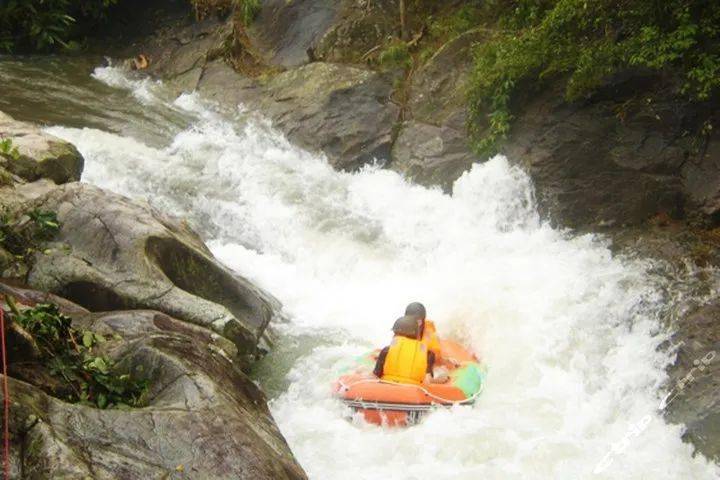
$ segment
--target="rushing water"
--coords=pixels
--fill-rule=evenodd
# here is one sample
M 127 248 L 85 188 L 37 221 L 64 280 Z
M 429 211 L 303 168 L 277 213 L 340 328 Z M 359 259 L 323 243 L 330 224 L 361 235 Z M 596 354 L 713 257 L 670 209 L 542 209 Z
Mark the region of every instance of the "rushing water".
M 455 183 L 452 195 L 410 184 L 393 172 L 371 167 L 357 173 L 336 173 L 323 158 L 292 146 L 259 117 L 239 110 L 235 118 L 223 118 L 194 94 L 168 100 L 161 84 L 132 78 L 114 67 L 91 69 L 83 61 L 62 69 L 54 59 L 0 61 L 0 83 L 12 86 L 11 95 L 0 94 L 0 107 L 21 118 L 47 122 L 49 132 L 73 142 L 87 159 L 83 180 L 141 199 L 190 219 L 219 258 L 281 299 L 290 322 L 280 327 L 279 345 L 258 368 L 273 397 L 271 409 L 301 464 L 312 479 L 715 479 L 719 470 L 681 441 L 682 427 L 665 423 L 659 407 L 670 355 L 656 348 L 668 337 L 658 326 L 669 301 L 649 262 L 613 257 L 602 239 L 554 230 L 537 217 L 530 178 L 501 156 L 476 166 Z M 461 340 L 476 350 L 490 369 L 485 390 L 475 406 L 435 412 L 417 427 L 390 430 L 343 420 L 343 407 L 329 396 L 329 386 L 342 360 L 389 341 L 389 327 L 409 301 L 424 301 L 441 334 Z

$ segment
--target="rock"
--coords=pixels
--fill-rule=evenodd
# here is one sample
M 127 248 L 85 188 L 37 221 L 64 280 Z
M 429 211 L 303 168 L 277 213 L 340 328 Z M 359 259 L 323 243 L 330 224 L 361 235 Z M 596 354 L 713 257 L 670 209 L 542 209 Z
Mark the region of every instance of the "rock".
M 38 304 L 49 303 L 53 303 L 57 305 L 64 314 L 71 315 L 89 313 L 88 310 L 73 302 L 47 292 L 12 286 L 5 283 L 0 282 L 0 294 L 4 296 L 8 295 L 14 298 L 17 302 L 27 306 L 34 306 Z
M 271 0 L 263 2 L 260 13 L 247 30 L 250 40 L 267 64 L 287 68 L 299 66 L 314 60 L 307 54 L 316 48 L 319 40 L 327 31 L 336 19 L 342 4 L 348 2 L 340 2 L 329 0 L 302 0 L 290 2 L 283 0 Z
M 486 38 L 488 33 L 471 30 L 452 39 L 439 48 L 427 62 L 416 72 L 412 75 L 410 87 L 411 93 L 408 103 L 413 119 L 417 121 L 437 126 L 446 125 L 460 132 L 464 132 L 466 116 L 465 112 L 467 103 L 466 97 L 467 85 L 472 66 L 472 57 L 471 48 L 473 44 Z
M 358 64 L 366 63 L 365 54 L 394 36 L 398 35 L 398 6 L 396 0 L 344 0 L 339 3 L 338 12 L 331 26 L 324 32 L 314 48 L 314 53 L 318 59 L 328 62 Z
M 331 164 L 339 169 L 352 170 L 376 159 L 388 159 L 392 142 L 392 130 L 399 110 L 389 99 L 391 88 L 389 80 L 375 72 L 355 67 L 316 62 L 278 74 L 262 81 L 251 81 L 231 72 L 228 67 L 217 65 L 210 69 L 200 82 L 199 91 L 211 98 L 235 105 L 240 102 L 270 118 L 275 126 L 286 134 L 290 140 L 308 149 L 326 154 Z
M 682 173 L 684 190 L 690 201 L 703 215 L 712 216 L 720 212 L 720 132 L 714 128 L 710 135 L 706 136 L 700 144 L 699 150 L 695 158 L 682 164 Z M 717 119 L 711 122 L 716 125 L 720 124 L 720 115 L 716 115 Z
M 439 185 L 449 192 L 454 181 L 480 159 L 469 148 L 466 130 L 466 105 L 465 94 L 472 58 L 469 50 L 473 43 L 483 38 L 484 34 L 476 31 L 470 31 L 450 40 L 437 51 L 411 78 L 408 106 L 412 120 L 404 122 L 393 148 L 390 168 L 403 174 L 413 181 L 425 185 Z
M 43 132 L 37 127 L 28 123 L 16 121 L 10 116 L 0 112 L 0 140 L 10 139 L 12 148 L 17 148 L 18 156 L 0 154 L 0 167 L 28 181 L 32 181 L 42 178 L 48 178 L 59 184 L 79 180 L 84 166 L 84 159 L 73 145 Z
M 637 106 L 635 110 L 626 112 L 624 119 L 617 114 L 617 107 L 628 100 L 618 92 L 610 100 L 600 95 L 596 99 L 579 103 L 567 103 L 557 85 L 532 97 L 520 111 L 512 127 L 510 138 L 501 149 L 510 160 L 522 165 L 533 179 L 541 211 L 557 223 L 571 227 L 636 225 L 660 213 L 679 215 L 683 208 L 682 182 L 679 173 L 686 151 L 678 141 L 680 122 L 672 119 L 672 105 Z M 617 91 L 635 91 L 618 84 Z
M 399 136 L 393 146 L 390 168 L 403 174 L 412 181 L 426 186 L 439 185 L 447 191 L 451 190 L 452 183 L 471 167 L 476 158 L 469 150 L 466 134 L 446 126 L 441 127 L 413 121 L 403 123 Z
M 8 252 L 4 248 L 0 247 L 0 278 L 5 276 L 4 272 L 13 265 L 14 261 L 13 255 Z
M 678 347 L 676 363 L 669 369 L 670 376 L 668 406 L 666 414 L 671 421 L 686 424 L 685 438 L 693 443 L 697 449 L 710 459 L 720 460 L 720 302 L 715 301 L 699 308 L 681 321 L 671 343 Z
M 61 401 L 49 395 L 33 384 L 35 378 L 9 378 L 12 403 L 10 421 L 13 469 L 18 479 L 20 470 L 24 478 L 93 478 L 97 479 L 150 478 L 286 479 L 291 480 L 306 478 L 270 415 L 263 394 L 230 360 L 217 336 L 202 328 L 190 325 L 158 312 L 148 311 L 128 311 L 76 316 L 73 320 L 75 328 L 90 329 L 107 337 L 100 353 L 114 358 L 120 369 L 149 379 L 148 406 L 134 409 L 101 409 Z
M 197 235 L 185 223 L 164 215 L 148 206 L 86 184 L 72 183 L 54 189 L 34 202 L 37 207 L 56 212 L 61 223 L 60 232 L 44 252 L 37 254 L 29 275 L 29 284 L 36 288 L 52 292 L 69 299 L 93 311 L 105 311 L 130 308 L 147 308 L 159 310 L 182 320 L 209 328 L 230 339 L 236 344 L 241 354 L 254 354 L 257 343 L 274 314 L 277 304 L 275 300 L 223 266 L 215 259 Z

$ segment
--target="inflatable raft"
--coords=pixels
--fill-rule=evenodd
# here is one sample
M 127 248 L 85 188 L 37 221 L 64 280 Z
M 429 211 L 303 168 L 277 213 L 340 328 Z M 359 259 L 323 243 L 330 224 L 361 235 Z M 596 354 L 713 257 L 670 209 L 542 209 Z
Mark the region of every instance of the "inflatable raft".
M 356 359 L 333 384 L 333 394 L 348 406 L 355 412 L 361 414 L 367 422 L 379 425 L 398 426 L 410 425 L 418 422 L 426 412 L 438 407 L 458 405 L 472 405 L 480 393 L 484 384 L 485 371 L 475 355 L 456 342 L 441 340 L 441 358 L 436 368 L 442 367 L 447 370 L 450 380 L 443 384 L 430 384 L 424 383 L 420 385 L 398 383 L 380 380 L 372 372 L 380 350 L 375 350 Z

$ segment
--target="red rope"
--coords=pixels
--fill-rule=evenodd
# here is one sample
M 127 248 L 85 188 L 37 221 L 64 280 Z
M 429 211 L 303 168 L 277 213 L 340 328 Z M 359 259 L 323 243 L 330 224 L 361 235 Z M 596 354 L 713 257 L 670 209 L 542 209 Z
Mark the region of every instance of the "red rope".
M 3 434 L 4 439 L 3 456 L 4 480 L 10 480 L 10 457 L 9 430 L 9 410 L 10 406 L 8 382 L 7 371 L 7 362 L 6 347 L 5 330 L 4 311 L 0 307 L 0 345 L 2 353 L 3 377 L 3 395 L 4 399 Z

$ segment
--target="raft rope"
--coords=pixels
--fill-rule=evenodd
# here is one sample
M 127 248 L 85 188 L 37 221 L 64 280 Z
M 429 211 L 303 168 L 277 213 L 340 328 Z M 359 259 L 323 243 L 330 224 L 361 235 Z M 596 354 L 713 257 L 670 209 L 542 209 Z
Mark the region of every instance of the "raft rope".
M 484 387 L 484 383 L 482 384 L 480 389 L 468 398 L 463 400 L 451 400 L 443 398 L 430 392 L 421 385 L 405 384 L 384 381 L 380 379 L 366 379 L 364 380 L 360 380 L 349 385 L 344 384 L 343 382 L 339 382 L 342 387 L 348 390 L 356 385 L 367 383 L 380 383 L 409 388 L 418 388 L 429 397 L 438 401 L 445 406 L 463 405 L 473 403 L 476 398 L 480 395 Z
M 3 423 L 3 436 L 4 440 L 3 451 L 3 462 L 4 480 L 10 480 L 10 455 L 9 432 L 9 412 L 10 404 L 7 371 L 7 363 L 4 310 L 0 307 L 0 346 L 2 355 L 3 375 L 3 402 L 4 406 Z

